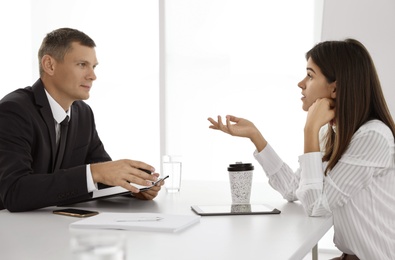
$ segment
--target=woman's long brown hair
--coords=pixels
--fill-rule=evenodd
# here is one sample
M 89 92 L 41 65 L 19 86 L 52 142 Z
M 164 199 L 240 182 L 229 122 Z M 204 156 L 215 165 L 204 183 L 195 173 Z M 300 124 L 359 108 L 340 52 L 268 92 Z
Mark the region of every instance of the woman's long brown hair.
M 347 39 L 344 41 L 328 41 L 320 43 L 313 47 L 306 55 L 306 59 L 311 58 L 318 67 L 319 67 L 329 83 L 336 82 L 336 98 L 335 102 L 336 112 L 335 118 L 336 134 L 328 124 L 323 161 L 328 161 L 325 174 L 334 167 L 348 147 L 354 133 L 366 122 L 373 119 L 378 119 L 388 126 L 395 137 L 395 125 L 390 113 L 383 94 L 381 86 L 375 66 L 371 57 L 364 45 L 355 39 Z

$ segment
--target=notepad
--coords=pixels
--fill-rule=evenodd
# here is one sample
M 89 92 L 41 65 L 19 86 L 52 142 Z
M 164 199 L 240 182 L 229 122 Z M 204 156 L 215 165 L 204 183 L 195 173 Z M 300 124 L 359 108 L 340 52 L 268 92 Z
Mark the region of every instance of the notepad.
M 122 187 L 118 186 L 113 186 L 115 187 L 108 187 L 101 189 L 93 191 L 92 198 L 93 199 L 95 199 L 107 197 L 130 194 L 130 191 Z M 133 183 L 132 185 L 135 187 L 140 189 L 140 191 L 145 191 L 152 188 L 153 187 L 163 180 L 167 179 L 170 176 L 166 176 L 161 178 L 160 178 L 155 182 L 152 185 L 146 186 L 141 185 Z
M 122 187 L 118 186 L 113 186 L 115 187 L 110 187 L 97 190 L 93 191 L 92 198 L 93 199 L 103 198 L 106 197 L 122 195 L 130 194 L 130 191 L 129 191 Z
M 178 232 L 200 221 L 200 216 L 192 215 L 178 215 L 155 213 L 117 213 L 105 212 L 70 224 L 70 228 L 100 229 L 117 229 L 126 230 L 145 231 L 168 232 Z

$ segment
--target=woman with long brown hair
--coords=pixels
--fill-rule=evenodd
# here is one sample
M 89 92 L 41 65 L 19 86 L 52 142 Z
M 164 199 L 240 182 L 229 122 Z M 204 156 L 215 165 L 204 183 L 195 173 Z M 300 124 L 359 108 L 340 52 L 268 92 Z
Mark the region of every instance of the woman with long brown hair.
M 233 136 L 246 137 L 252 141 L 256 148 L 254 155 L 268 176 L 270 185 L 279 192 L 289 201 L 300 200 L 309 216 L 317 216 L 332 215 L 334 223 L 334 243 L 344 254 L 339 259 L 395 259 L 395 125 L 387 106 L 373 61 L 364 45 L 355 39 L 348 39 L 344 41 L 327 41 L 318 44 L 306 53 L 307 65 L 307 76 L 297 85 L 302 91 L 303 110 L 308 111 L 304 131 L 304 154 L 299 157 L 299 168 L 295 173 L 283 162 L 253 123 L 245 119 L 227 115 L 225 125 L 219 115 L 217 120 L 209 118 L 212 129 L 220 130 Z

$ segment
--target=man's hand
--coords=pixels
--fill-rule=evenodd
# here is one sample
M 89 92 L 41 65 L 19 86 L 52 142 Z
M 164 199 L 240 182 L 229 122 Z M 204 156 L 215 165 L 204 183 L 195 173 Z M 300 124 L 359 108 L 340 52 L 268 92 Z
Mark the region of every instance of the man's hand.
M 145 163 L 138 161 L 123 159 L 125 160 L 112 161 L 100 163 L 92 164 L 90 166 L 93 180 L 95 183 L 99 182 L 107 185 L 114 186 L 120 186 L 134 193 L 139 193 L 139 189 L 133 186 L 133 183 L 144 186 L 149 186 L 158 179 L 159 174 L 157 173 L 149 174 L 137 168 L 149 170 L 150 172 L 154 172 L 155 170 L 153 167 Z M 152 196 L 152 194 L 147 196 Z
M 162 187 L 164 183 L 164 180 L 161 181 L 151 188 L 145 191 L 143 191 L 138 193 L 134 193 L 133 196 L 139 199 L 146 200 L 151 200 L 155 198 L 158 194 L 161 189 L 161 185 Z

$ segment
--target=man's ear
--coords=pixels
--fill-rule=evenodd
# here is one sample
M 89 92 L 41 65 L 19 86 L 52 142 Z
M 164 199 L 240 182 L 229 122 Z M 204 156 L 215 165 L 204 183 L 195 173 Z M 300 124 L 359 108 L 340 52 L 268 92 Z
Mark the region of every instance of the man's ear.
M 333 82 L 329 84 L 331 85 L 329 86 L 331 94 L 331 98 L 334 99 L 336 98 L 336 81 Z
M 52 76 L 54 73 L 56 65 L 56 61 L 49 55 L 44 55 L 41 60 L 41 64 L 44 72 Z

